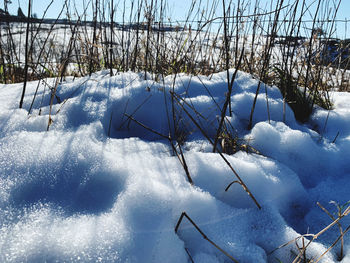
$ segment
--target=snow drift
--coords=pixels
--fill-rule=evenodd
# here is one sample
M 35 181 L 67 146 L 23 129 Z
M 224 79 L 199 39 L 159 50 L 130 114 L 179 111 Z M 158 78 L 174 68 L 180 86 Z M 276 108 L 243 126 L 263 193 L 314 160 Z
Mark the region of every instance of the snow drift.
M 233 86 L 232 103 L 232 117 L 227 116 L 234 133 L 261 154 L 240 151 L 226 157 L 262 206 L 260 211 L 239 184 L 233 184 L 227 192 L 226 186 L 237 178 L 217 153 L 212 153 L 212 147 L 183 110 L 170 96 L 170 90 L 180 95 L 185 102 L 185 106 L 211 138 L 215 136 L 218 120 L 227 89 L 226 72 L 209 77 L 180 75 L 167 77 L 159 82 L 144 79 L 142 73 L 116 73 L 111 78 L 107 72 L 99 72 L 89 77 L 67 80 L 58 87 L 57 94 L 61 101 L 54 100 L 51 112 L 53 122 L 47 131 L 50 109 L 50 91 L 43 83 L 29 82 L 23 109 L 17 109 L 23 84 L 0 85 L 0 262 L 190 262 L 190 255 L 195 262 L 227 262 L 231 260 L 205 240 L 188 221 L 184 220 L 176 234 L 174 228 L 182 212 L 186 212 L 208 237 L 240 262 L 291 262 L 298 253 L 295 243 L 274 251 L 279 246 L 305 233 L 316 233 L 333 221 L 315 203 L 319 202 L 333 213 L 337 211 L 331 200 L 341 205 L 349 200 L 350 182 L 347 178 L 350 173 L 348 158 L 350 146 L 350 95 L 346 93 L 333 93 L 334 111 L 316 109 L 309 124 L 302 125 L 296 122 L 292 111 L 287 106 L 286 123 L 282 123 L 283 101 L 278 88 L 266 86 L 271 119 L 268 121 L 265 93 L 259 94 L 254 117 L 254 125 L 251 131 L 246 130 L 258 81 L 240 71 Z M 189 184 L 182 166 L 166 139 L 142 127 L 140 123 L 165 136 L 181 133 L 184 138 L 183 153 L 195 186 Z M 307 248 L 307 258 L 317 258 L 332 244 L 339 234 L 334 226 Z M 322 258 L 322 262 L 335 262 L 340 248 L 336 247 Z M 345 235 L 345 257 L 342 262 L 350 262 L 350 239 Z M 31 114 L 27 113 L 37 88 L 39 87 Z M 342 224 L 346 227 L 350 222 L 350 218 L 343 218 Z M 176 122 L 172 121 L 174 111 Z

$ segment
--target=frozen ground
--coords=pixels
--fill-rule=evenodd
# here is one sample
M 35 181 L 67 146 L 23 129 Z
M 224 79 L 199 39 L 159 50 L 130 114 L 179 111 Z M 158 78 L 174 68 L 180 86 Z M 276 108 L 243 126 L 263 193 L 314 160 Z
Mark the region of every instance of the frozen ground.
M 295 242 L 272 253 L 277 247 L 305 233 L 316 233 L 333 221 L 315 204 L 319 202 L 333 214 L 338 210 L 331 200 L 342 206 L 350 199 L 350 161 L 350 93 L 332 93 L 334 110 L 328 111 L 316 109 L 308 125 L 299 125 L 288 107 L 286 114 L 286 123 L 282 122 L 282 98 L 277 88 L 267 86 L 272 122 L 268 123 L 264 88 L 258 98 L 252 131 L 246 130 L 257 83 L 249 74 L 239 72 L 232 94 L 232 117 L 227 118 L 235 129 L 231 131 L 262 154 L 241 152 L 226 157 L 262 206 L 260 211 L 239 184 L 235 184 L 225 193 L 226 185 L 237 179 L 220 156 L 212 152 L 212 148 L 181 108 L 175 103 L 174 109 L 179 131 L 184 135 L 184 155 L 195 186 L 188 183 L 184 170 L 167 141 L 125 117 L 124 112 L 139 122 L 164 135 L 173 134 L 172 103 L 169 92 L 173 87 L 173 77 L 169 76 L 161 82 L 145 81 L 142 75 L 129 72 L 109 77 L 108 72 L 99 72 L 90 78 L 70 79 L 58 87 L 57 95 L 63 102 L 53 101 L 51 130 L 46 131 L 50 108 L 50 93 L 41 82 L 31 115 L 27 112 L 39 82 L 29 82 L 23 109 L 17 109 L 23 84 L 0 85 L 0 262 L 190 262 L 189 252 L 194 262 L 230 262 L 230 259 L 205 240 L 185 218 L 176 234 L 174 228 L 182 212 L 186 212 L 207 236 L 239 262 L 292 262 L 298 252 Z M 226 72 L 213 75 L 211 79 L 204 77 L 177 76 L 173 90 L 187 101 L 186 107 L 210 136 L 214 136 L 218 125 L 219 106 L 223 105 L 227 88 Z M 319 257 L 340 235 L 336 225 L 322 235 L 306 249 L 307 259 Z M 339 244 L 322 258 L 321 262 L 336 262 L 340 249 Z M 345 236 L 343 262 L 350 262 L 350 238 Z M 350 223 L 350 216 L 341 220 L 344 230 Z

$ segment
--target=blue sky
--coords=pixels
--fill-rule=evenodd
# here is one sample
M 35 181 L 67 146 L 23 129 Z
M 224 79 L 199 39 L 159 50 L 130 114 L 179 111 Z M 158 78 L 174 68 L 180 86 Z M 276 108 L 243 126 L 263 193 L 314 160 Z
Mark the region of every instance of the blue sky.
M 168 4 L 168 14 L 172 20 L 184 20 L 186 16 L 187 11 L 189 8 L 191 1 L 189 0 L 167 0 Z M 342 0 L 340 7 L 338 12 L 337 19 L 342 20 L 350 20 L 350 4 L 350 0 Z M 48 4 L 52 1 L 49 0 L 33 0 L 33 13 L 36 13 L 40 17 L 41 17 Z M 53 4 L 52 4 L 47 13 L 47 17 L 51 18 L 55 18 L 58 14 L 62 7 L 64 0 L 54 0 Z M 9 9 L 10 13 L 15 14 L 17 13 L 18 6 L 21 6 L 22 10 L 26 14 L 28 0 L 12 0 L 12 4 L 9 5 Z M 341 22 L 337 23 L 337 31 L 338 37 L 344 38 L 346 32 L 346 37 L 349 38 L 350 36 L 350 21 L 347 24 L 347 30 L 345 24 Z M 114 0 L 117 5 L 119 9 L 119 17 L 121 17 L 121 11 L 123 0 Z M 221 0 L 217 10 L 217 15 L 222 15 Z M 260 0 L 262 6 L 271 3 L 271 1 L 265 0 Z M 80 7 L 82 11 L 82 6 L 83 0 L 75 0 L 79 4 L 78 8 Z M 310 3 L 315 2 L 314 0 L 309 0 Z M 233 0 L 233 3 L 237 2 L 237 0 Z M 285 0 L 285 3 L 288 3 L 288 0 Z M 85 0 L 85 2 L 89 2 L 89 0 Z M 107 2 L 111 0 L 105 0 Z M 132 1 L 126 1 L 127 3 Z M 202 1 L 205 3 L 207 1 Z M 211 1 L 209 0 L 209 4 Z

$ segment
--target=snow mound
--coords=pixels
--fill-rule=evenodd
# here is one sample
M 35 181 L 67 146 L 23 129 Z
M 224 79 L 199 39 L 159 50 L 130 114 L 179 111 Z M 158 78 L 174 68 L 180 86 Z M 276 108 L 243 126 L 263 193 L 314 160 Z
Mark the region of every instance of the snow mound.
M 294 244 L 275 250 L 279 246 L 309 232 L 316 233 L 332 221 L 315 203 L 319 202 L 335 213 L 336 206 L 328 203 L 332 200 L 341 205 L 349 200 L 349 185 L 347 177 L 350 173 L 350 165 L 347 158 L 350 147 L 349 105 L 346 94 L 333 93 L 334 110 L 328 112 L 320 109 L 314 112 L 310 124 L 302 125 L 296 122 L 292 111 L 288 106 L 283 123 L 283 100 L 278 88 L 261 85 L 262 93 L 258 94 L 252 130 L 247 130 L 248 121 L 258 82 L 246 73 L 238 72 L 231 99 L 232 113 L 228 113 L 225 124 L 233 135 L 255 149 L 255 153 L 240 151 L 232 155 L 224 155 L 263 208 L 258 209 L 221 156 L 212 152 L 212 146 L 203 135 L 197 125 L 211 138 L 215 137 L 227 89 L 226 72 L 215 74 L 210 77 L 185 75 L 169 76 L 158 82 L 145 79 L 143 74 L 129 72 L 110 75 L 103 70 L 88 77 L 67 80 L 59 85 L 52 104 L 49 85 L 54 85 L 55 79 L 28 83 L 23 109 L 17 109 L 22 84 L 0 85 L 0 262 L 190 262 L 190 257 L 196 262 L 228 262 L 229 258 L 205 240 L 196 227 L 218 246 L 240 262 L 291 262 L 299 252 Z M 340 234 L 333 228 L 308 247 L 306 254 L 308 258 L 320 256 Z M 183 155 L 194 185 L 189 183 L 182 165 L 167 139 L 168 135 L 182 142 Z M 335 262 L 340 247 L 335 247 L 320 262 Z M 175 227 L 183 211 L 194 221 L 195 226 L 185 217 L 175 234 Z M 349 259 L 350 239 L 345 236 L 345 261 Z M 327 118 L 326 128 L 317 132 L 309 128 L 323 126 Z M 343 218 L 344 227 L 349 223 L 349 218 Z M 337 141 L 333 140 L 339 130 Z

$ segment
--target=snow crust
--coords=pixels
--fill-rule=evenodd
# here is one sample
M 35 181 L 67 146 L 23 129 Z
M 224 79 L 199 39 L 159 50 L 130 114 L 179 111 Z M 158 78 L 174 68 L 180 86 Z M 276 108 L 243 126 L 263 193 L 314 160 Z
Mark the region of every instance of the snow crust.
M 171 90 L 186 100 L 186 108 L 211 138 L 215 136 L 220 113 L 227 92 L 226 71 L 209 77 L 180 75 L 170 76 L 159 82 L 144 79 L 144 75 L 132 72 L 109 74 L 103 71 L 84 78 L 68 79 L 57 87 L 57 95 L 62 102 L 55 100 L 52 106 L 52 124 L 47 132 L 50 107 L 50 91 L 40 82 L 32 113 L 27 113 L 39 82 L 29 82 L 23 109 L 17 109 L 23 84 L 0 85 L 0 262 L 191 262 L 186 249 L 195 262 L 230 262 L 228 258 L 204 239 L 185 218 L 176 234 L 174 228 L 182 212 L 186 212 L 209 238 L 240 262 L 291 262 L 299 251 L 294 243 L 274 251 L 277 247 L 307 233 L 316 233 L 333 221 L 315 203 L 319 202 L 333 214 L 338 210 L 331 200 L 341 205 L 350 200 L 350 165 L 348 158 L 350 151 L 350 94 L 336 92 L 332 94 L 334 110 L 316 109 L 309 123 L 302 125 L 296 122 L 292 110 L 287 106 L 285 119 L 283 123 L 283 101 L 278 88 L 263 85 L 257 99 L 253 130 L 246 130 L 258 82 L 246 73 L 238 72 L 232 95 L 232 116 L 227 118 L 235 133 L 261 154 L 242 152 L 225 156 L 262 206 L 261 211 L 238 183 L 234 184 L 225 192 L 226 187 L 237 178 L 217 153 L 212 153 L 212 147 L 185 113 L 170 96 Z M 184 154 L 194 186 L 188 183 L 183 167 L 172 151 L 168 141 L 127 118 L 128 114 L 140 123 L 166 136 L 175 132 L 172 116 L 172 105 L 174 105 L 179 130 L 184 136 Z M 318 258 L 335 240 L 340 232 L 334 226 L 307 248 L 307 258 Z M 322 258 L 321 262 L 335 262 L 340 249 L 339 244 Z M 350 238 L 345 236 L 345 257 L 342 262 L 350 262 Z M 345 228 L 350 224 L 350 218 L 345 217 L 341 222 Z M 265 88 L 267 92 L 271 120 L 269 122 Z M 53 79 L 46 81 L 53 84 Z

